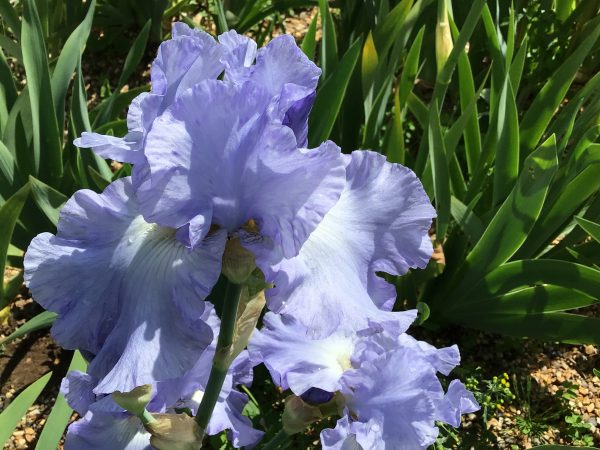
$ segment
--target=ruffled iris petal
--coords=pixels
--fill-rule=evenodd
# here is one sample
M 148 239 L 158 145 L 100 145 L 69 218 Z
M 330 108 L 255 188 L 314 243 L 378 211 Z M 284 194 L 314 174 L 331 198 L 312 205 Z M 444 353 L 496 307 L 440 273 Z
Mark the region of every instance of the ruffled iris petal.
M 128 450 L 151 450 L 155 449 L 150 444 L 150 435 L 143 427 L 138 418 L 126 413 L 96 413 L 88 412 L 85 417 L 69 426 L 65 442 L 65 450 L 105 450 L 109 449 Z
M 265 110 L 272 99 L 266 90 L 251 82 L 241 85 L 233 85 L 218 81 L 206 81 L 195 86 L 184 94 L 156 120 L 146 142 L 146 155 L 150 168 L 148 180 L 142 184 L 138 192 L 142 209 L 147 220 L 174 227 L 180 227 L 189 224 L 190 240 L 193 246 L 207 233 L 211 223 L 231 231 L 237 230 L 252 218 L 263 234 L 280 246 L 284 255 L 293 256 L 329 209 L 336 201 L 343 187 L 344 167 L 337 147 L 329 142 L 314 150 L 299 150 L 292 132 L 289 128 L 271 123 Z
M 382 155 L 366 151 L 355 151 L 348 159 L 345 189 L 339 200 L 307 240 L 297 257 L 270 264 L 274 257 L 274 252 L 258 252 L 258 263 L 276 288 L 267 291 L 269 307 L 278 312 L 293 315 L 323 336 L 341 327 L 357 329 L 364 328 L 371 321 L 390 325 L 397 332 L 404 332 L 416 316 L 416 312 L 393 313 L 388 311 L 392 308 L 395 297 L 395 289 L 376 275 L 377 270 L 399 275 L 405 273 L 411 267 L 425 267 L 433 251 L 428 231 L 435 212 L 420 183 L 412 171 L 399 165 L 387 163 Z
M 179 377 L 189 370 L 212 339 L 211 328 L 202 321 L 203 301 L 218 278 L 225 237 L 222 233 L 209 237 L 195 251 L 190 251 L 175 239 L 174 232 L 146 223 L 139 213 L 130 178 L 115 181 L 101 194 L 81 190 L 63 207 L 56 236 L 44 232 L 32 241 L 25 258 L 25 279 L 35 299 L 47 309 L 56 312 L 59 316 L 53 326 L 53 336 L 64 348 L 79 348 L 95 357 L 89 367 L 89 374 L 100 380 L 95 392 L 128 391 L 139 385 Z
M 442 399 L 444 394 L 434 368 L 414 355 L 410 349 L 400 348 L 363 363 L 360 368 L 345 373 L 342 381 L 346 404 L 350 415 L 357 422 L 376 424 L 385 437 L 385 443 L 390 442 L 392 448 L 405 449 L 424 449 L 435 441 L 439 430 L 433 425 L 437 417 L 437 403 Z M 357 436 L 357 441 L 362 445 L 360 432 Z
M 268 90 L 274 101 L 276 116 L 293 130 L 296 137 L 298 146 L 303 147 L 307 145 L 307 120 L 314 101 L 314 95 L 321 71 L 300 49 L 291 35 L 283 35 L 275 38 L 258 51 L 255 64 L 242 69 L 239 64 L 226 71 L 226 78 L 240 84 L 248 79 Z
M 459 427 L 461 423 L 461 415 L 477 411 L 481 408 L 471 392 L 467 390 L 463 383 L 458 380 L 453 380 L 450 384 L 446 395 L 443 402 L 442 401 L 438 409 L 438 420 L 445 422 L 455 427 Z
M 283 316 L 272 313 L 267 313 L 263 320 L 265 327 L 260 331 L 255 331 L 249 344 L 249 350 L 251 357 L 255 364 L 264 363 L 270 372 L 275 383 L 284 389 L 290 388 L 296 395 L 301 395 L 310 388 L 317 388 L 330 392 L 334 392 L 340 388 L 339 381 L 344 371 L 350 368 L 352 354 L 354 350 L 354 337 L 341 333 L 336 333 L 322 339 L 313 339 L 311 331 L 290 316 Z

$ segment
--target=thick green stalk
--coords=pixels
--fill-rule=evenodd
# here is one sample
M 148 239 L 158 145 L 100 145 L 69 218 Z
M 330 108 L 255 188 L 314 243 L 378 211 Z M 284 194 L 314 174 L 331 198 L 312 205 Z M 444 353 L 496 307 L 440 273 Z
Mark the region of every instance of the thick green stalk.
M 226 289 L 222 313 L 220 330 L 217 342 L 217 346 L 208 382 L 196 417 L 196 421 L 202 430 L 206 430 L 208 424 L 219 396 L 231 362 L 229 357 L 235 328 L 238 306 L 243 285 L 228 282 Z

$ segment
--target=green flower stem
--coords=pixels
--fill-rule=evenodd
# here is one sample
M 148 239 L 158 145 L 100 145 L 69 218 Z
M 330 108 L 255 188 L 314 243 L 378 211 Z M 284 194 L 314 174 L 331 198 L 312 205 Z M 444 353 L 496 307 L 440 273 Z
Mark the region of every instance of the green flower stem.
M 219 396 L 224 381 L 231 363 L 230 358 L 230 354 L 236 322 L 237 312 L 243 285 L 228 282 L 226 289 L 222 313 L 221 322 L 215 355 L 213 359 L 212 366 L 207 385 L 196 417 L 196 421 L 202 430 L 206 430 L 208 424 Z
M 283 428 L 260 449 L 262 450 L 281 450 L 287 448 L 289 445 L 289 440 L 291 436 L 286 433 Z
M 145 409 L 144 410 L 139 416 L 138 416 L 144 425 L 147 425 L 156 421 L 156 420 L 152 415 L 150 412 Z

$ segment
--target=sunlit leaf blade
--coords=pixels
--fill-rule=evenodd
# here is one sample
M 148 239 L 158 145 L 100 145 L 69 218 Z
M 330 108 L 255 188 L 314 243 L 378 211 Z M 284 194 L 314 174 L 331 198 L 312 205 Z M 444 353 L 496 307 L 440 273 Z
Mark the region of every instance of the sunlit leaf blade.
M 504 264 L 488 274 L 461 293 L 461 298 L 471 297 L 476 298 L 487 298 L 499 295 L 527 286 L 546 284 L 577 290 L 583 292 L 592 297 L 599 298 L 600 294 L 598 287 L 600 283 L 600 271 L 586 266 L 562 260 L 543 259 L 514 261 Z
M 316 50 L 316 39 L 317 23 L 319 15 L 317 11 L 312 20 L 302 42 L 301 46 L 302 50 L 305 54 L 311 61 L 314 59 Z
M 61 146 L 62 134 L 59 130 L 53 100 L 46 47 L 36 6 L 35 0 L 24 0 L 23 5 L 23 18 L 21 39 L 24 64 L 31 107 L 33 136 L 33 164 L 34 170 L 33 175 L 52 184 L 62 176 L 62 150 Z
M 385 17 L 381 24 L 376 27 L 373 32 L 373 36 L 376 47 L 379 54 L 386 54 L 397 39 L 402 29 L 405 20 L 415 0 L 401 0 Z
M 494 181 L 493 204 L 496 205 L 506 198 L 515 184 L 518 176 L 519 168 L 519 127 L 518 114 L 515 95 L 511 86 L 509 74 L 506 74 L 502 90 L 499 101 L 499 112 L 497 118 L 497 132 L 498 136 L 496 150 L 494 172 Z
M 327 80 L 332 74 L 338 63 L 338 52 L 335 26 L 327 0 L 319 0 L 322 33 L 321 48 L 321 58 L 322 80 Z
M 405 152 L 403 128 L 402 113 L 402 109 L 400 105 L 399 88 L 397 88 L 394 97 L 394 108 L 390 122 L 388 131 L 384 139 L 383 152 L 387 157 L 390 162 L 404 164 L 405 160 Z
M 441 127 L 439 120 L 439 114 L 438 105 L 434 103 L 431 107 L 429 118 L 428 134 L 429 150 L 433 179 L 433 183 L 435 195 L 435 201 L 437 213 L 436 225 L 437 241 L 443 242 L 450 219 L 450 185 L 447 156 L 445 150 Z
M 0 273 L 3 274 L 5 266 L 8 248 L 11 241 L 14 229 L 26 200 L 29 194 L 30 188 L 29 184 L 26 184 L 5 202 L 0 209 Z M 3 293 L 3 283 L 0 283 L 0 310 L 6 305 Z
M 572 219 L 572 216 L 590 196 L 597 192 L 600 185 L 600 160 L 588 165 L 580 172 L 575 175 L 562 186 L 544 209 L 528 238 L 516 254 L 519 259 L 529 258 L 543 250 L 562 230 Z
M 480 240 L 466 258 L 464 276 L 457 291 L 462 290 L 487 273 L 512 257 L 526 239 L 540 212 L 548 191 L 549 185 L 558 164 L 556 153 L 556 142 L 553 135 L 527 158 L 519 178 L 512 192 L 500 208 L 488 226 Z
M 17 171 L 15 159 L 10 151 L 4 144 L 1 140 L 0 142 L 0 193 L 4 193 L 4 189 L 10 188 L 14 185 L 16 172 Z
M 512 62 L 510 69 L 510 78 L 512 87 L 514 92 L 518 92 L 519 88 L 523 71 L 525 65 L 525 61 L 527 53 L 528 45 L 528 39 L 526 35 L 522 41 Z
M 2 413 L 0 413 L 0 442 L 4 443 L 10 437 L 21 418 L 26 414 L 27 410 L 36 400 L 48 382 L 51 376 L 51 373 L 47 373 L 29 386 L 14 399 Z
M 542 314 L 531 314 L 525 315 L 518 313 L 494 314 L 488 314 L 480 310 L 469 314 L 461 314 L 456 316 L 456 321 L 470 327 L 511 336 L 524 336 L 549 341 L 557 341 L 567 343 L 600 345 L 600 319 L 596 318 L 561 312 Z
M 600 224 L 593 222 L 582 217 L 575 217 L 576 222 L 595 240 L 600 243 Z
M 468 172 L 472 173 L 481 153 L 481 137 L 478 119 L 477 101 L 478 95 L 475 90 L 475 85 L 471 66 L 467 52 L 460 52 L 457 63 L 458 69 L 458 75 L 459 91 L 461 111 L 464 115 L 469 110 L 467 122 L 464 128 L 464 142 L 466 159 Z M 456 39 L 458 36 L 458 31 L 453 22 L 451 22 Z
M 587 22 L 585 38 L 576 49 L 548 79 L 529 107 L 521 122 L 520 137 L 522 157 L 526 156 L 537 144 L 547 127 L 556 109 L 560 105 L 580 66 L 589 53 L 600 36 L 600 17 Z
M 45 311 L 30 319 L 11 333 L 10 335 L 0 341 L 0 346 L 5 345 L 21 337 L 38 330 L 50 327 L 56 319 L 57 315 L 55 312 Z
M 398 89 L 399 91 L 399 103 L 402 109 L 406 108 L 406 104 L 408 99 L 409 93 L 412 92 L 413 87 L 419 68 L 420 53 L 425 29 L 423 26 L 419 31 L 408 52 L 401 75 Z
M 72 33 L 67 40 L 61 51 L 51 77 L 52 94 L 54 101 L 54 106 L 56 111 L 58 124 L 64 123 L 64 110 L 65 98 L 70 80 L 84 49 L 90 33 L 95 7 L 95 0 L 92 0 L 88 8 L 85 18 L 77 28 Z
M 471 242 L 477 242 L 480 238 L 484 230 L 484 226 L 481 220 L 474 213 L 471 207 L 465 205 L 452 195 L 451 200 L 451 214 L 453 218 L 464 233 Z
M 8 118 L 9 113 L 17 97 L 17 93 L 11 69 L 0 47 L 0 136 L 3 134 Z
M 349 81 L 359 56 L 361 47 L 360 39 L 352 44 L 342 59 L 334 72 L 322 85 L 317 95 L 313 109 L 309 118 L 309 143 L 310 147 L 318 145 L 329 137 L 332 129 L 341 107 Z
M 40 435 L 36 446 L 36 450 L 44 450 L 57 448 L 59 442 L 72 415 L 73 411 L 67 403 L 63 395 L 59 393 L 57 397 L 54 405 L 48 417 L 45 425 Z M 68 371 L 85 371 L 87 364 L 85 360 L 78 351 L 74 351 L 73 357 L 69 366 Z
M 34 176 L 30 176 L 29 179 L 31 187 L 31 193 L 36 203 L 41 210 L 55 226 L 58 224 L 59 212 L 61 208 L 68 199 L 65 195 L 33 177 Z

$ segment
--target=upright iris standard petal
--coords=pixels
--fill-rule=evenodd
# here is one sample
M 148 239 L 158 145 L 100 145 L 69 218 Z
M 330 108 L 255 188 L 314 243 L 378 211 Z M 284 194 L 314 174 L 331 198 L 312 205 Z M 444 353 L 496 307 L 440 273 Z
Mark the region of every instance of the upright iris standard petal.
M 410 267 L 425 267 L 432 253 L 428 231 L 435 212 L 416 175 L 404 166 L 387 163 L 382 155 L 367 151 L 356 151 L 347 159 L 346 186 L 340 198 L 302 247 L 298 256 L 270 263 L 275 257 L 275 252 L 258 250 L 258 264 L 276 287 L 267 292 L 267 299 L 272 310 L 294 316 L 318 334 L 324 336 L 341 327 L 357 330 L 366 327 L 370 321 L 389 325 L 399 332 L 405 331 L 416 316 L 416 312 L 390 313 L 395 299 L 395 288 L 376 275 L 377 270 L 399 275 L 406 273 Z
M 193 245 L 204 237 L 212 224 L 233 232 L 252 219 L 258 227 L 261 235 L 270 239 L 280 247 L 284 255 L 293 256 L 332 205 L 337 201 L 344 184 L 344 166 L 338 148 L 329 142 L 314 150 L 298 149 L 292 131 L 287 127 L 271 122 L 266 110 L 272 98 L 266 90 L 251 82 L 240 85 L 208 80 L 195 86 L 184 94 L 156 120 L 147 138 L 145 152 L 150 169 L 147 178 L 140 186 L 138 193 L 142 210 L 146 219 L 166 226 L 179 227 L 189 224 L 190 241 Z
M 53 336 L 64 348 L 79 348 L 93 357 L 89 370 L 90 375 L 100 380 L 95 392 L 128 391 L 139 385 L 180 377 L 192 367 L 212 339 L 212 330 L 202 319 L 203 301 L 218 278 L 225 237 L 223 233 L 212 234 L 192 252 L 175 239 L 175 231 L 147 223 L 140 214 L 129 178 L 115 181 L 101 194 L 80 190 L 68 201 L 61 212 L 57 235 L 41 234 L 32 241 L 25 258 L 25 279 L 35 299 L 47 309 L 59 313 L 53 328 Z
M 128 114 L 128 126 L 129 132 L 123 139 L 94 133 L 84 132 L 80 138 L 75 140 L 75 145 L 82 147 L 90 147 L 101 156 L 119 161 L 140 164 L 144 161 L 143 144 L 146 133 L 150 130 L 153 121 L 179 94 L 200 81 L 207 79 L 216 79 L 226 66 L 220 61 L 225 51 L 209 34 L 198 30 L 193 30 L 183 24 L 178 23 L 173 26 L 173 38 L 162 43 L 159 48 L 158 54 L 151 67 L 152 89 L 150 93 L 142 93 L 131 103 Z
M 251 79 L 269 92 L 272 116 L 291 128 L 297 137 L 298 145 L 302 147 L 306 145 L 307 125 L 308 116 L 314 100 L 314 93 L 321 70 L 301 52 L 291 36 L 277 37 L 257 53 L 256 43 L 250 39 L 233 31 L 222 34 L 217 41 L 207 33 L 178 22 L 173 24 L 171 39 L 164 42 L 159 46 L 158 54 L 151 67 L 151 92 L 141 94 L 131 103 L 128 115 L 128 132 L 124 139 L 86 131 L 74 142 L 77 146 L 92 149 L 101 156 L 119 161 L 144 165 L 143 147 L 145 136 L 150 130 L 155 119 L 185 91 L 203 80 L 216 79 L 225 71 L 225 79 L 241 84 Z
M 308 116 L 315 98 L 315 92 L 321 71 L 300 49 L 291 35 L 283 35 L 275 38 L 267 45 L 259 50 L 254 65 L 246 66 L 238 65 L 226 70 L 226 78 L 237 83 L 242 83 L 246 80 L 251 80 L 268 90 L 276 106 L 277 115 L 293 130 L 299 147 L 305 147 L 307 143 L 307 126 Z

